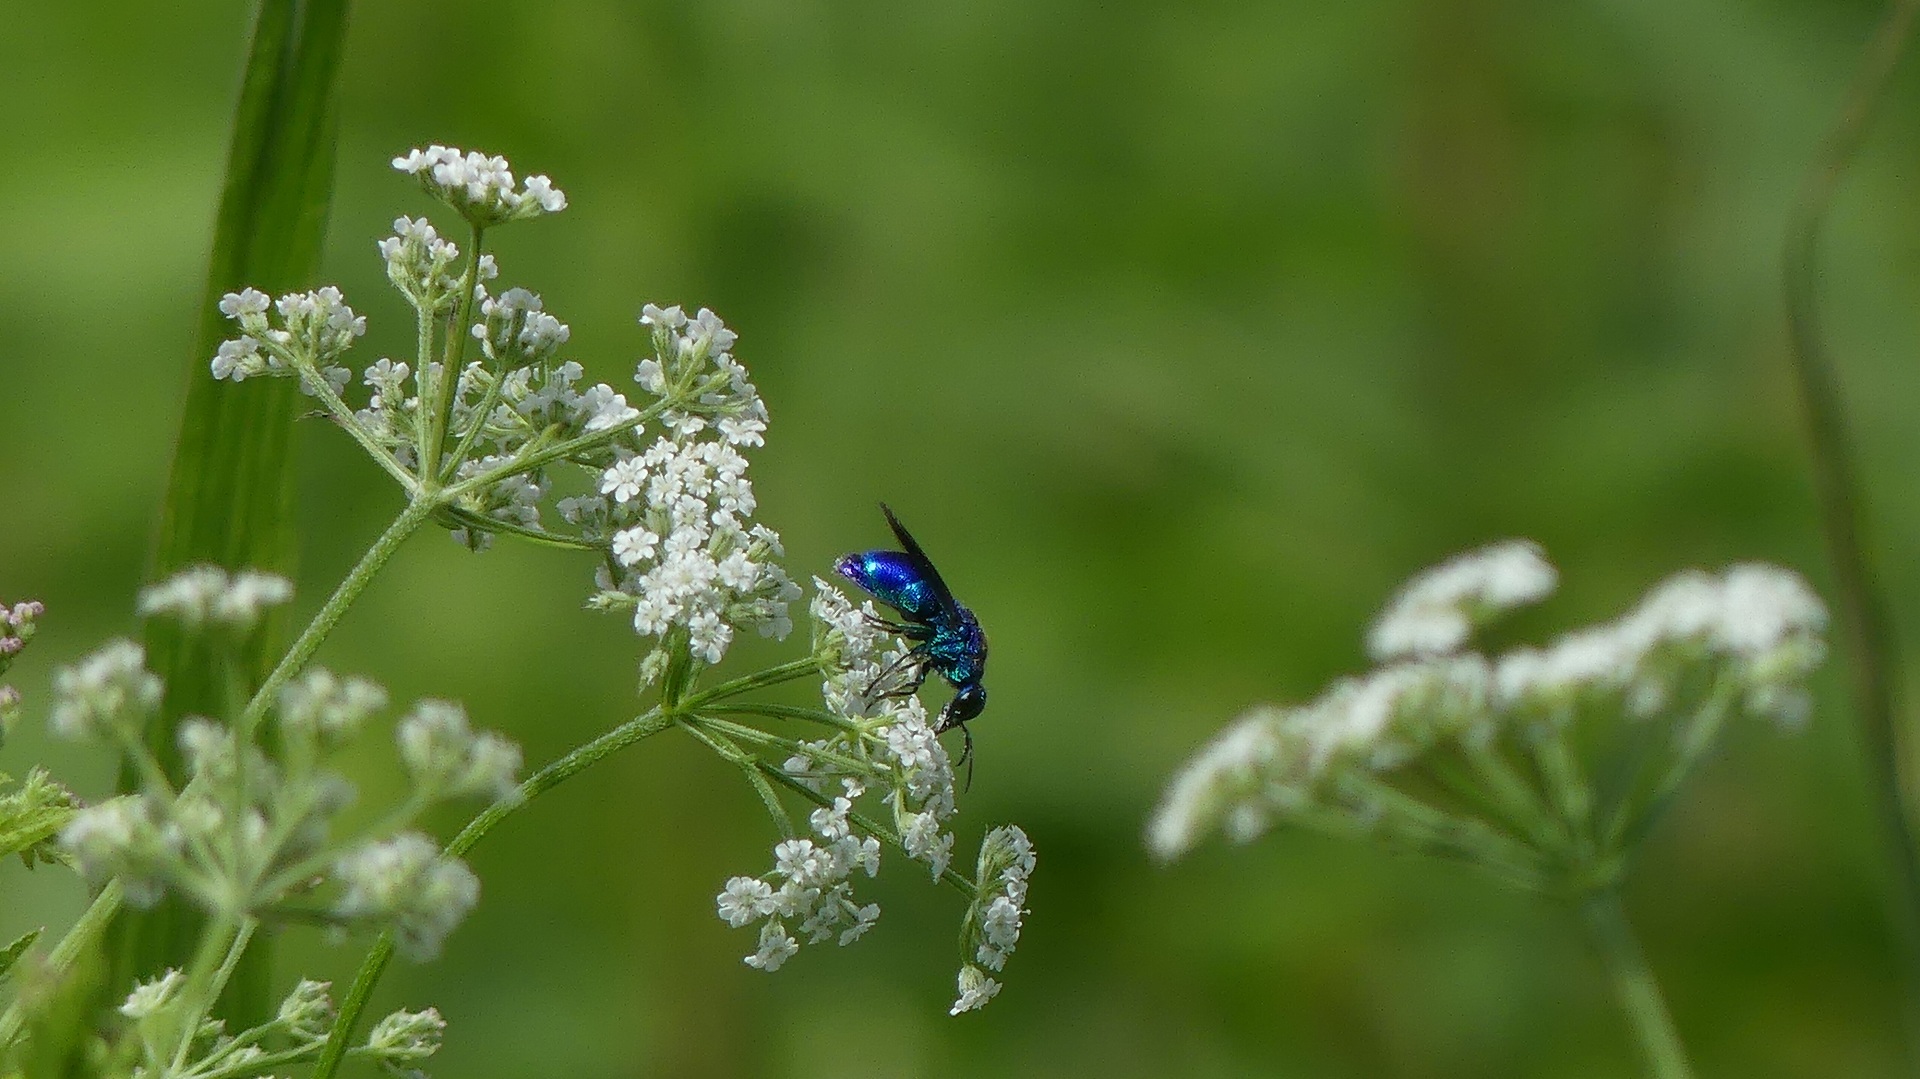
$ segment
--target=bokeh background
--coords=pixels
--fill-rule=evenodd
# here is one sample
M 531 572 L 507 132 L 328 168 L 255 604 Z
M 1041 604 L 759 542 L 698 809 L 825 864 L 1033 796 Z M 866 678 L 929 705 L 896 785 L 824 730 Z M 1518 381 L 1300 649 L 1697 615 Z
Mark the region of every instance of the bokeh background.
M 887 915 L 855 949 L 810 949 L 772 978 L 739 963 L 751 940 L 711 913 L 724 877 L 764 866 L 773 831 L 733 772 L 686 742 L 662 737 L 562 787 L 475 852 L 485 899 L 436 965 L 395 968 L 378 1003 L 440 1006 L 452 1024 L 436 1073 L 449 1076 L 1629 1076 L 1638 1067 L 1601 975 L 1568 915 L 1459 870 L 1296 835 L 1152 868 L 1138 838 L 1162 780 L 1196 744 L 1248 702 L 1297 699 L 1360 665 L 1364 622 L 1405 574 L 1465 546 L 1516 533 L 1541 540 L 1565 571 L 1562 595 L 1515 627 L 1523 639 L 1616 611 L 1676 567 L 1767 557 L 1826 582 L 1775 284 L 1787 201 L 1878 10 L 1856 0 L 1408 0 L 918 4 L 709 2 L 364 3 L 348 36 L 337 194 L 324 272 L 372 322 L 362 362 L 412 342 L 372 247 L 395 215 L 431 209 L 386 159 L 428 140 L 486 149 L 556 178 L 574 204 L 558 219 L 497 234 L 506 281 L 542 290 L 593 375 L 620 380 L 644 343 L 633 318 L 644 300 L 712 305 L 733 324 L 774 417 L 754 470 L 764 519 L 784 532 L 797 576 L 884 538 L 874 500 L 892 501 L 993 633 L 992 690 L 960 844 L 1003 819 L 1023 822 L 1041 850 L 1028 930 L 1001 997 L 981 1015 L 949 1020 L 958 897 L 892 871 L 872 888 Z M 52 612 L 17 681 L 42 700 L 48 671 L 131 621 L 187 378 L 206 376 L 191 340 L 250 5 L 192 4 L 6 4 L 0 23 L 0 595 L 43 597 Z M 1803 736 L 1740 728 L 1650 842 L 1627 899 L 1704 1075 L 1895 1075 L 1900 1047 L 1876 842 L 1846 704 L 1831 671 Z M 455 695 L 542 761 L 632 713 L 635 641 L 621 621 L 580 610 L 590 568 L 577 556 L 505 545 L 480 558 L 428 534 L 406 549 L 325 648 L 324 663 L 384 679 L 399 697 Z M 1826 294 L 1872 491 L 1875 541 L 1901 617 L 1920 615 L 1918 366 L 1920 71 L 1904 74 L 1834 217 Z M 311 610 L 398 505 L 394 490 L 317 421 L 299 432 L 302 602 Z M 0 866 L 0 933 L 73 916 L 83 898 L 69 875 Z M 346 977 L 362 950 L 288 933 L 281 970 Z M 107 761 L 45 749 L 83 791 L 108 789 Z M 44 749 L 29 735 L 0 764 L 16 772 Z M 362 775 L 374 792 L 396 778 L 371 750 Z

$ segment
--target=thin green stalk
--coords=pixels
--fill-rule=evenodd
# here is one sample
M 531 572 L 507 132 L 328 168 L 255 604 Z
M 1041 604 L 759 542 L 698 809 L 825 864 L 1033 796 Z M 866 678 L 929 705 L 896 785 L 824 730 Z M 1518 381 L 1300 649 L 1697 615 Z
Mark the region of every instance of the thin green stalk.
M 125 893 L 117 877 L 106 883 L 83 914 L 51 950 L 46 963 L 47 972 L 57 981 L 64 978 L 82 952 L 100 939 L 122 907 Z M 16 1041 L 24 1027 L 25 1014 L 18 996 L 0 1015 L 0 1054 Z
M 449 856 L 461 857 L 505 819 L 530 804 L 537 797 L 616 752 L 671 727 L 674 717 L 656 708 L 605 733 L 552 762 L 522 782 L 513 797 L 496 802 L 474 817 L 444 849 Z M 353 1031 L 394 951 L 392 933 L 382 933 L 370 948 L 343 1002 L 310 1079 L 332 1079 L 346 1053 Z
M 432 312 L 416 307 L 417 325 L 417 341 L 414 371 L 417 401 L 424 402 L 432 400 L 433 388 L 432 377 L 434 316 Z M 416 411 L 413 424 L 415 440 L 416 462 L 422 462 L 428 459 L 428 439 L 430 435 L 430 426 L 425 415 Z
M 281 688 L 305 666 L 351 605 L 404 541 L 427 521 L 437 507 L 433 500 L 423 497 L 413 500 L 366 552 L 341 583 L 249 700 L 237 726 L 241 745 L 249 742 L 267 708 Z
M 1819 246 L 1823 225 L 1840 183 L 1912 37 L 1920 0 L 1893 0 L 1869 42 L 1845 102 L 1812 161 L 1790 218 L 1783 258 L 1783 285 L 1793 364 L 1806 421 L 1816 489 L 1838 600 L 1838 628 L 1848 659 L 1852 691 L 1887 856 L 1893 867 L 1890 912 L 1905 965 L 1905 1014 L 1910 1044 L 1909 1069 L 1920 1068 L 1920 1055 L 1911 1044 L 1920 1039 L 1920 843 L 1916 843 L 1914 807 L 1909 804 L 1899 718 L 1899 649 L 1886 599 L 1876 587 L 1876 575 L 1863 533 L 1865 510 L 1837 373 L 1824 343 L 1819 320 Z
M 476 223 L 471 230 L 468 263 L 461 280 L 461 292 L 454 320 L 450 327 L 438 379 L 432 380 L 433 396 L 421 400 L 427 431 L 421 446 L 422 452 L 419 473 L 422 482 L 430 487 L 437 485 L 442 446 L 459 377 L 474 304 L 474 288 L 482 255 L 484 229 Z
M 447 486 L 444 491 L 450 497 L 485 488 L 506 479 L 529 472 L 542 466 L 610 443 L 621 434 L 639 427 L 665 410 L 669 402 L 663 399 L 640 411 L 639 415 L 601 430 L 592 431 L 564 441 L 529 449 L 497 467 Z
M 500 399 L 503 391 L 504 380 L 502 371 L 490 371 L 491 378 L 483 397 L 472 413 L 474 419 L 448 456 L 440 471 L 440 480 L 443 484 L 452 478 L 486 425 L 488 417 Z
M 679 717 L 675 723 L 722 758 L 740 768 L 760 798 L 769 815 L 785 837 L 791 838 L 797 835 L 792 819 L 764 775 L 758 770 L 758 758 L 742 750 L 723 733 L 692 717 Z
M 203 928 L 200 946 L 187 973 L 185 992 L 191 1002 L 168 1074 L 179 1073 L 184 1066 L 202 1024 L 222 992 L 250 942 L 259 922 L 251 917 L 235 920 L 225 917 L 216 917 Z
M 680 711 L 693 712 L 716 701 L 807 676 L 820 670 L 818 658 L 811 656 L 805 659 L 783 663 L 749 675 L 727 681 L 687 698 L 681 702 Z
M 1548 878 L 1538 852 L 1522 842 L 1477 819 L 1459 817 L 1436 808 L 1386 782 L 1356 771 L 1342 778 L 1343 793 L 1352 800 L 1377 811 L 1376 828 L 1395 831 L 1402 839 L 1443 851 L 1466 854 L 1467 860 L 1496 868 L 1526 882 L 1532 890 L 1543 890 Z
M 609 550 L 606 543 L 597 543 L 484 516 L 449 504 L 442 511 L 456 523 L 464 527 L 521 538 L 541 545 L 564 549 L 603 552 Z
M 753 702 L 745 704 L 733 705 L 705 706 L 702 711 L 718 715 L 756 715 L 768 718 L 790 719 L 819 724 L 841 731 L 857 732 L 861 730 L 859 724 L 821 709 L 772 703 Z
M 413 475 L 405 470 L 387 448 L 372 437 L 356 417 L 353 411 L 311 364 L 293 362 L 304 389 L 322 403 L 337 425 L 348 433 L 370 457 L 394 478 L 410 496 L 418 492 L 420 486 Z
M 755 761 L 756 768 L 767 778 L 792 790 L 819 806 L 833 809 L 834 803 L 832 799 L 764 760 Z M 904 854 L 908 854 L 898 834 L 856 810 L 848 812 L 848 819 L 863 832 L 876 838 Z M 978 889 L 975 882 L 949 867 L 939 878 L 957 887 L 970 902 L 978 898 Z
M 1612 981 L 1619 1002 L 1653 1079 L 1690 1079 L 1693 1074 L 1660 989 L 1631 928 L 1616 891 L 1606 890 L 1590 894 L 1580 904 L 1581 917 Z

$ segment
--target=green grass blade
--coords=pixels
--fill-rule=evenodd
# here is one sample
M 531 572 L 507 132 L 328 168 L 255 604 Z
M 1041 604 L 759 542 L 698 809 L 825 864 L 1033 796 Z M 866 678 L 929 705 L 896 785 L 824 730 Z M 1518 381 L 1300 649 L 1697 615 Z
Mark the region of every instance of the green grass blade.
M 199 561 L 289 571 L 296 555 L 289 514 L 291 433 L 299 408 L 298 393 L 289 381 L 261 379 L 238 385 L 213 382 L 207 364 L 229 327 L 215 308 L 220 295 L 249 284 L 271 293 L 314 286 L 332 193 L 336 85 L 348 12 L 348 0 L 261 0 L 240 92 L 195 352 L 187 361 L 188 393 L 151 564 L 151 578 Z M 175 764 L 174 725 L 186 713 L 225 713 L 231 688 L 213 656 L 157 623 L 146 634 L 150 666 L 167 680 L 167 702 L 150 738 L 163 761 Z M 190 911 L 165 904 L 155 911 L 129 916 L 119 925 L 112 950 L 117 962 L 114 985 L 184 961 L 198 928 Z M 265 951 L 257 947 L 236 975 L 226 1001 L 229 1017 L 242 1025 L 268 1010 Z M 284 627 L 270 626 L 239 666 L 242 676 L 256 682 L 265 674 Z

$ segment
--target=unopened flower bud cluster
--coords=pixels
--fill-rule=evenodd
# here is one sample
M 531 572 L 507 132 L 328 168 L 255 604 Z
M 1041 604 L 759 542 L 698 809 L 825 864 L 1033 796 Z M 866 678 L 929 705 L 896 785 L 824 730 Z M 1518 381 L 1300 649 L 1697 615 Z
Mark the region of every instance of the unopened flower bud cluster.
M 1570 875 L 1617 872 L 1621 848 L 1710 749 L 1730 720 L 1743 714 L 1792 728 L 1807 714 L 1804 680 L 1824 658 L 1825 607 L 1795 573 L 1765 564 L 1738 565 L 1716 574 L 1686 570 L 1654 588 L 1637 607 L 1615 620 L 1568 633 L 1552 644 L 1487 655 L 1468 648 L 1472 630 L 1506 609 L 1545 598 L 1556 574 L 1534 545 L 1515 541 L 1471 553 L 1417 576 L 1391 601 L 1369 635 L 1370 650 L 1382 665 L 1362 676 L 1340 680 L 1304 706 L 1255 708 L 1209 743 L 1176 775 L 1148 829 L 1148 847 L 1161 858 L 1180 857 L 1211 831 L 1245 842 L 1279 821 L 1464 858 L 1536 887 L 1564 885 Z M 1630 777 L 1603 790 L 1593 779 L 1602 766 L 1632 761 Z M 1627 753 L 1632 742 L 1645 742 L 1653 752 Z
M 0 601 L 0 676 L 4 676 L 14 661 L 33 638 L 37 630 L 37 621 L 45 612 L 44 606 L 36 601 L 23 601 L 10 604 Z M 11 686 L 0 682 L 0 742 L 4 741 L 6 733 L 18 716 L 21 703 L 20 693 Z
M 335 820 L 354 798 L 354 786 L 328 765 L 388 703 L 385 692 L 372 683 L 313 668 L 283 687 L 271 711 L 272 731 L 241 729 L 236 722 L 190 717 L 179 723 L 177 741 L 188 782 L 176 789 L 146 749 L 143 731 L 162 701 L 162 680 L 145 668 L 142 649 L 132 642 L 115 640 L 56 676 L 53 727 L 57 735 L 118 747 L 145 778 L 140 792 L 97 803 L 75 814 L 60 835 L 61 844 L 89 879 L 120 878 L 130 901 L 144 906 L 173 891 L 211 912 L 233 917 L 291 917 L 305 910 L 324 881 L 335 895 L 327 917 L 345 927 L 393 928 L 405 953 L 430 958 L 477 899 L 478 885 L 471 871 L 422 834 L 402 830 L 427 807 L 451 798 L 512 796 L 520 760 L 519 749 L 497 735 L 474 732 L 456 704 L 423 700 L 397 726 L 398 753 L 411 779 L 410 795 L 380 833 L 352 839 L 334 836 Z M 268 602 L 284 602 L 292 592 L 284 580 L 248 571 L 230 576 L 201 568 L 188 570 L 142 594 L 142 612 L 176 620 L 191 631 L 219 622 L 250 625 Z M 256 739 L 265 734 L 277 751 L 271 759 Z
M 320 1054 L 336 1016 L 329 983 L 302 978 L 284 998 L 269 1021 L 231 1035 L 220 1020 L 202 1019 L 182 1052 L 178 1031 L 196 1019 L 189 1012 L 188 979 L 180 970 L 170 969 L 137 984 L 116 1010 L 128 1021 L 122 1037 L 129 1039 L 138 1058 L 161 1062 L 166 1068 L 153 1074 L 188 1079 L 261 1075 L 288 1064 L 311 1062 Z M 446 1024 L 431 1007 L 422 1012 L 397 1011 L 380 1020 L 354 1055 L 398 1076 L 423 1076 L 418 1067 L 439 1049 Z

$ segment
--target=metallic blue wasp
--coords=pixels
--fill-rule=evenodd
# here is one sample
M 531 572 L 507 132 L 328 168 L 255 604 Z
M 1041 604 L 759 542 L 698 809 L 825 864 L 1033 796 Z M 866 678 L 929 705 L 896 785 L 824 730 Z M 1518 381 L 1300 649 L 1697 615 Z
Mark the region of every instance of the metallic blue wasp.
M 875 550 L 842 556 L 835 564 L 836 572 L 900 614 L 903 623 L 876 620 L 877 625 L 914 643 L 902 662 L 915 665 L 906 692 L 917 690 L 929 671 L 937 673 L 957 691 L 942 709 L 934 729 L 937 734 L 958 726 L 964 736 L 962 762 L 971 761 L 973 740 L 965 724 L 983 711 L 987 697 L 982 681 L 987 654 L 987 639 L 972 611 L 957 602 L 924 551 L 883 502 L 880 507 L 904 551 Z M 876 679 L 876 685 L 893 672 L 891 668 Z

